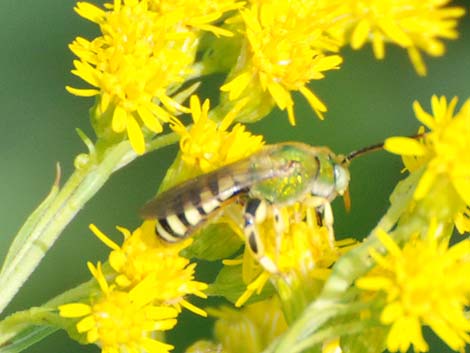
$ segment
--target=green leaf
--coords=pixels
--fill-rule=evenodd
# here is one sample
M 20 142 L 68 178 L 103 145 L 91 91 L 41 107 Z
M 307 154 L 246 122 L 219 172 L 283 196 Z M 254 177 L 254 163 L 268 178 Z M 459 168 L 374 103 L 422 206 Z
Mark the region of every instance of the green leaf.
M 210 285 L 205 293 L 211 296 L 222 296 L 234 304 L 246 290 L 247 286 L 242 279 L 242 265 L 236 266 L 225 266 L 219 273 L 214 283 Z M 253 303 L 271 297 L 275 292 L 274 287 L 269 283 L 267 283 L 260 294 L 255 294 L 248 300 L 246 304 Z
M 34 344 L 40 341 L 58 330 L 58 327 L 46 326 L 35 326 L 26 329 L 22 331 L 9 341 L 0 348 L 0 353 L 17 353 L 22 351 Z

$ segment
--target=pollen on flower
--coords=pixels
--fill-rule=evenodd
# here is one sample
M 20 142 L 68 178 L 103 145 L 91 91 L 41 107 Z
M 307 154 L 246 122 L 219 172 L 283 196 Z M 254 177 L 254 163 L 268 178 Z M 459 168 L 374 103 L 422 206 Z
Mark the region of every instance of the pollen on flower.
M 421 75 L 426 75 L 426 67 L 422 59 L 420 50 L 432 56 L 442 56 L 446 50 L 441 39 L 456 39 L 458 35 L 456 28 L 458 23 L 457 19 L 465 14 L 464 8 L 445 6 L 451 1 L 417 0 L 412 1 L 394 0 L 390 1 L 378 0 L 355 1 L 351 0 L 346 2 L 349 7 L 350 23 L 347 25 L 350 43 L 353 49 L 360 49 L 368 40 L 372 42 L 374 53 L 377 59 L 382 59 L 385 55 L 385 43 L 390 42 L 406 49 L 417 73 Z
M 169 90 L 174 91 L 185 79 L 190 72 L 190 66 L 194 60 L 198 38 L 192 31 L 171 26 L 165 17 L 150 9 L 147 1 L 118 0 L 104 10 L 85 2 L 79 2 L 75 10 L 83 17 L 98 24 L 102 34 L 91 41 L 79 37 L 69 47 L 78 58 L 74 63 L 73 73 L 95 88 L 91 89 L 66 88 L 73 94 L 83 96 L 100 95 L 98 102 L 94 112 L 95 128 L 98 136 L 107 136 L 112 132 L 121 136 L 127 136 L 136 152 L 140 154 L 145 152 L 145 136 L 162 132 L 162 124 L 168 122 L 173 114 L 187 110 L 169 96 Z
M 258 151 L 264 144 L 263 137 L 259 135 L 253 135 L 245 129 L 244 125 L 236 124 L 230 131 L 229 128 L 238 112 L 244 105 L 243 101 L 239 102 L 222 120 L 219 124 L 209 118 L 209 114 L 210 102 L 206 99 L 201 106 L 198 96 L 192 96 L 190 100 L 190 107 L 193 120 L 194 123 L 189 130 L 177 121 L 172 125 L 172 129 L 181 136 L 180 143 L 181 157 L 188 169 L 197 174 L 208 172 L 246 157 Z
M 454 111 L 458 100 L 454 97 L 450 102 L 444 97 L 433 96 L 431 100 L 432 114 L 426 112 L 417 101 L 413 104 L 417 119 L 429 129 L 422 138 L 417 140 L 404 137 L 395 137 L 386 140 L 385 149 L 393 153 L 399 154 L 408 159 L 414 158 L 413 168 L 418 169 L 421 165 L 425 170 L 415 190 L 414 198 L 418 201 L 427 197 L 435 199 L 436 207 L 442 210 L 450 210 L 449 218 L 454 218 L 460 232 L 469 231 L 470 227 L 467 216 L 470 203 L 470 100 L 466 101 L 458 112 Z M 432 192 L 433 189 L 439 190 L 441 196 L 438 200 Z M 445 196 L 445 201 L 441 198 Z
M 340 44 L 339 40 L 335 41 L 330 34 L 334 32 L 333 28 L 338 24 L 338 9 L 335 5 L 327 6 L 324 2 L 295 0 L 296 1 L 278 1 L 253 3 L 250 8 L 243 10 L 241 14 L 245 25 L 245 34 L 248 45 L 245 65 L 220 90 L 229 92 L 230 100 L 236 99 L 240 96 L 250 97 L 253 90 L 259 90 L 270 96 L 276 105 L 282 110 L 287 110 L 290 123 L 295 124 L 294 109 L 294 103 L 291 92 L 298 91 L 304 96 L 318 116 L 322 118 L 327 109 L 324 103 L 308 88 L 307 84 L 312 80 L 322 79 L 326 71 L 338 69 L 343 59 L 338 55 L 328 55 L 327 51 L 336 51 Z
M 109 246 L 113 249 L 109 256 L 109 263 L 116 274 L 115 283 L 119 288 L 144 294 L 151 293 L 153 302 L 172 306 L 179 310 L 183 307 L 188 309 L 199 315 L 206 316 L 205 312 L 189 303 L 185 298 L 188 295 L 195 295 L 202 298 L 207 298 L 203 291 L 207 288 L 207 284 L 195 280 L 195 270 L 196 264 L 191 264 L 189 260 L 179 255 L 180 251 L 191 243 L 191 239 L 175 244 L 166 244 L 155 235 L 155 221 L 146 221 L 132 233 L 124 228 L 117 228 L 124 234 L 124 242 L 120 247 L 95 227 L 92 227 L 92 231 Z
M 384 293 L 386 302 L 381 314 L 381 322 L 390 326 L 387 341 L 387 348 L 392 352 L 406 352 L 412 344 L 415 352 L 425 352 L 429 348 L 422 335 L 422 326 L 429 326 L 452 350 L 463 351 L 465 344 L 470 342 L 470 322 L 465 313 L 465 307 L 469 305 L 469 294 L 470 286 L 467 279 L 470 274 L 470 262 L 468 256 L 470 249 L 470 243 L 468 239 L 449 247 L 447 241 L 439 240 L 436 234 L 439 228 L 437 222 L 432 222 L 424 239 L 416 235 L 401 249 L 389 234 L 380 231 L 378 235 L 388 253 L 383 255 L 372 249 L 371 254 L 377 265 L 370 273 L 356 281 L 356 285 L 363 290 Z
M 126 292 L 118 290 L 114 286 L 102 285 L 106 282 L 100 265 L 97 267 L 91 266 L 93 275 L 100 284 L 102 291 L 92 299 L 90 304 L 80 303 L 65 304 L 59 307 L 60 316 L 68 318 L 81 318 L 76 327 L 78 332 L 86 335 L 86 342 L 98 344 L 101 348 L 103 353 L 112 353 L 124 351 L 139 351 L 143 349 L 149 352 L 158 353 L 166 353 L 173 349 L 173 346 L 157 340 L 154 337 L 156 331 L 164 331 L 172 329 L 177 321 L 178 311 L 172 307 L 152 305 L 148 296 L 137 295 L 132 291 Z

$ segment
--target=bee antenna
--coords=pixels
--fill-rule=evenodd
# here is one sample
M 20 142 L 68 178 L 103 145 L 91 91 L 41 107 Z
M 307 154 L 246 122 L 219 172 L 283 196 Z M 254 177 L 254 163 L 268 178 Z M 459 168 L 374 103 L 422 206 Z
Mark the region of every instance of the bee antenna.
M 352 160 L 360 156 L 368 153 L 371 152 L 382 150 L 384 149 L 384 142 L 383 142 L 375 144 L 351 152 L 344 157 L 344 159 L 343 163 L 349 164 Z M 409 138 L 418 139 L 427 134 L 425 133 L 419 133 L 419 134 L 408 136 Z
M 345 162 L 349 163 L 354 159 L 362 155 L 375 151 L 383 150 L 384 146 L 384 142 L 380 142 L 382 143 L 379 143 L 362 148 L 361 149 L 350 152 L 349 154 L 345 156 Z

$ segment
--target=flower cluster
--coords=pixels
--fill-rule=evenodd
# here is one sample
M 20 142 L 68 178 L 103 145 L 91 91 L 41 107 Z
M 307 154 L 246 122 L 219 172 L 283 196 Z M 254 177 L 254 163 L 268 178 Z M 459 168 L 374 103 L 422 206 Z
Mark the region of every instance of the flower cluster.
M 129 141 L 136 154 L 144 154 L 152 145 L 148 143 L 166 128 L 179 138 L 180 150 L 159 189 L 164 190 L 192 178 L 224 167 L 220 173 L 244 175 L 256 170 L 257 155 L 264 147 L 264 136 L 251 134 L 242 123 L 260 120 L 275 107 L 286 112 L 290 123 L 295 126 L 294 94 L 300 93 L 321 120 L 328 107 L 314 92 L 310 85 L 340 67 L 343 61 L 340 50 L 347 45 L 357 50 L 370 41 L 377 59 L 384 58 L 386 42 L 406 49 L 418 75 L 426 74 L 422 53 L 440 57 L 445 51 L 442 39 L 456 39 L 457 20 L 464 14 L 464 9 L 448 5 L 448 0 L 405 1 L 401 0 L 279 0 L 267 1 L 203 0 L 199 2 L 183 0 L 115 0 L 102 7 L 79 1 L 75 10 L 82 17 L 99 26 L 100 35 L 92 40 L 78 37 L 69 47 L 76 56 L 73 73 L 92 87 L 84 89 L 67 87 L 68 92 L 81 96 L 97 96 L 91 118 L 98 140 L 96 149 L 99 153 L 122 141 Z M 454 225 L 462 233 L 470 230 L 470 99 L 456 112 L 457 99 L 432 97 L 432 115 L 415 102 L 414 109 L 418 120 L 425 125 L 415 137 L 387 139 L 385 149 L 402 155 L 406 167 L 419 181 L 415 184 L 410 203 L 393 224 L 393 232 L 377 231 L 382 247 L 375 247 L 361 259 L 363 264 L 374 261 L 376 267 L 355 282 L 354 293 L 328 302 L 345 304 L 360 291 L 374 293 L 363 302 L 374 301 L 374 308 L 380 307 L 380 323 L 388 330 L 386 344 L 390 351 L 406 351 L 412 344 L 417 352 L 429 349 L 422 335 L 422 326 L 430 326 L 452 349 L 461 350 L 470 339 L 470 323 L 462 311 L 469 305 L 469 244 L 467 239 L 451 247 L 449 239 Z M 218 319 L 215 326 L 216 342 L 201 341 L 186 351 L 260 352 L 288 328 L 283 316 L 292 322 L 328 286 L 336 261 L 356 243 L 335 241 L 330 205 L 325 203 L 341 192 L 337 190 L 326 197 L 307 194 L 278 204 L 275 197 L 250 239 L 243 231 L 251 219 L 241 211 L 252 186 L 249 180 L 239 196 L 219 197 L 219 181 L 194 192 L 202 203 L 193 202 L 197 221 L 189 222 L 185 214 L 168 214 L 188 229 L 206 231 L 199 224 L 218 216 L 234 230 L 237 244 L 246 243 L 244 250 L 236 249 L 228 256 L 215 254 L 214 259 L 234 258 L 224 263 L 237 264 L 235 306 L 240 307 L 261 294 L 271 282 L 278 297 L 239 309 L 207 310 Z M 89 297 L 59 307 L 61 317 L 77 319 L 76 330 L 85 341 L 99 345 L 105 353 L 148 351 L 166 353 L 174 347 L 164 342 L 164 332 L 173 328 L 181 311 L 187 309 L 201 316 L 207 316 L 207 312 L 189 301 L 188 296 L 206 298 L 206 294 L 225 295 L 195 278 L 195 265 L 190 260 L 192 238 L 170 245 L 155 235 L 155 221 L 147 221 L 133 232 L 118 226 L 125 239 L 120 246 L 93 225 L 92 230 L 111 250 L 107 263 L 88 266 L 97 284 Z M 215 107 L 195 94 L 203 75 L 220 71 L 225 75 Z M 336 187 L 337 170 L 325 171 L 317 156 L 315 180 L 326 190 Z M 339 349 L 336 321 L 322 333 L 322 343 L 334 342 L 329 350 Z M 178 206 L 186 207 L 189 200 L 180 198 Z M 327 165 L 343 163 L 329 159 Z M 244 159 L 252 164 L 235 163 Z M 269 164 L 269 171 L 278 170 Z
M 281 275 L 284 279 L 289 278 L 290 284 L 312 282 L 316 280 L 322 282 L 328 278 L 331 267 L 341 254 L 350 249 L 355 244 L 351 238 L 341 241 L 335 241 L 333 231 L 329 225 L 319 225 L 315 208 L 310 206 L 308 199 L 289 206 L 279 207 L 281 222 L 275 220 L 276 215 L 270 209 L 266 220 L 257 227 L 260 239 L 264 248 L 264 259 L 270 266 L 261 268 L 251 261 L 252 256 L 244 256 L 242 264 L 247 288 L 237 301 L 235 306 L 242 306 L 254 293 L 259 294 L 262 290 L 271 276 Z M 283 224 L 280 230 L 278 223 Z M 246 248 L 244 252 L 250 252 Z
M 418 102 L 413 103 L 417 119 L 431 131 L 420 130 L 423 134 L 419 141 L 413 138 L 401 137 L 390 138 L 386 141 L 385 148 L 394 153 L 402 155 L 406 166 L 412 173 L 424 168 L 424 173 L 419 182 L 414 193 L 414 198 L 426 205 L 426 209 L 430 216 L 442 219 L 454 219 L 457 229 L 462 233 L 470 230 L 470 221 L 468 216 L 470 204 L 470 100 L 467 100 L 459 111 L 455 112 L 457 98 L 453 98 L 448 104 L 446 97 L 433 96 L 431 101 L 433 114 L 426 113 Z
M 247 41 L 246 52 L 243 57 L 246 62 L 232 73 L 230 82 L 221 87 L 221 91 L 227 91 L 231 100 L 236 99 L 241 96 L 247 97 L 258 97 L 253 91 L 267 92 L 277 106 L 282 110 L 287 110 L 290 122 L 295 125 L 294 104 L 291 94 L 292 91 L 298 91 L 306 98 L 317 115 L 322 119 L 327 108 L 307 86 L 310 81 L 323 78 L 326 71 L 339 68 L 343 58 L 335 54 L 328 54 L 329 50 L 338 51 L 339 45 L 330 35 L 338 24 L 334 19 L 339 15 L 338 10 L 322 1 L 281 1 L 255 2 L 240 13 L 244 24 L 243 31 Z
M 193 125 L 188 129 L 180 122 L 175 119 L 172 125 L 172 129 L 181 136 L 180 141 L 181 159 L 185 168 L 191 171 L 190 177 L 198 174 L 205 173 L 240 160 L 251 155 L 261 149 L 264 144 L 262 135 L 254 135 L 247 131 L 244 125 L 237 123 L 229 130 L 230 127 L 245 103 L 246 102 L 242 101 L 223 117 L 220 124 L 209 118 L 210 101 L 207 98 L 202 105 L 197 95 L 192 95 L 190 101 L 190 109 L 193 121 Z M 188 177 L 185 172 L 181 172 L 182 176 Z
M 228 111 L 234 104 L 239 111 L 237 121 L 254 121 L 263 118 L 274 106 L 287 111 L 290 123 L 295 124 L 293 92 L 298 92 L 304 96 L 320 119 L 328 109 L 308 85 L 314 80 L 323 79 L 328 71 L 339 69 L 343 60 L 339 52 L 348 42 L 356 50 L 371 40 L 377 58 L 384 58 L 385 43 L 389 42 L 406 49 L 418 73 L 424 75 L 426 71 L 420 51 L 436 56 L 443 55 L 445 49 L 441 39 L 456 39 L 457 20 L 465 13 L 463 8 L 447 6 L 448 1 L 435 1 L 371 0 L 327 1 L 285 0 L 244 2 L 233 0 L 193 2 L 185 0 L 171 1 L 139 0 L 115 0 L 101 8 L 86 2 L 79 2 L 76 7 L 77 14 L 99 26 L 101 35 L 92 40 L 79 37 L 69 46 L 78 59 L 74 61 L 75 68 L 72 72 L 94 88 L 88 89 L 67 88 L 69 92 L 82 96 L 98 96 L 92 115 L 93 126 L 98 137 L 108 145 L 127 138 L 136 152 L 142 155 L 146 150 L 146 141 L 163 130 L 163 125 L 190 111 L 182 104 L 187 95 L 185 82 L 220 69 L 229 75 L 221 88 L 221 112 Z M 244 102 L 244 109 L 240 111 L 239 100 Z
M 422 239 L 417 232 L 401 249 L 390 235 L 382 231 L 377 233 L 388 254 L 384 255 L 372 250 L 371 254 L 377 265 L 370 273 L 356 282 L 357 286 L 364 290 L 385 293 L 385 303 L 380 318 L 382 323 L 390 326 L 387 341 L 387 348 L 391 351 L 407 352 L 412 343 L 415 352 L 426 352 L 429 348 L 423 337 L 421 326 L 428 326 L 454 350 L 463 351 L 465 344 L 470 342 L 470 321 L 464 312 L 469 303 L 470 285 L 466 279 L 470 273 L 470 243 L 468 239 L 450 247 L 448 241 L 440 238 L 441 226 L 437 222 L 433 222 Z
M 171 96 L 191 75 L 201 30 L 209 30 L 218 34 L 227 34 L 227 31 L 217 30 L 217 26 L 211 24 L 225 12 L 240 6 L 234 1 L 226 1 L 223 5 L 213 1 L 207 1 L 207 7 L 201 10 L 200 3 L 182 1 L 178 3 L 140 0 L 117 0 L 102 9 L 87 2 L 78 2 L 76 9 L 79 15 L 99 25 L 102 35 L 90 41 L 79 36 L 69 47 L 78 58 L 74 62 L 75 68 L 72 72 L 96 88 L 92 89 L 78 89 L 67 87 L 71 93 L 84 96 L 100 95 L 92 118 L 98 137 L 113 140 L 127 136 L 135 151 L 140 154 L 145 153 L 145 136 L 161 132 L 163 123 L 168 123 L 172 115 L 188 111 Z M 195 14 L 188 23 L 188 11 Z
M 168 330 L 176 326 L 176 319 L 183 307 L 201 316 L 206 316 L 206 312 L 186 300 L 187 295 L 195 295 L 202 298 L 207 298 L 203 292 L 208 285 L 194 280 L 195 264 L 190 264 L 189 260 L 179 255 L 180 251 L 189 245 L 190 240 L 174 245 L 164 244 L 155 234 L 154 227 L 156 223 L 148 221 L 132 233 L 124 228 L 118 228 L 124 236 L 124 242 L 120 247 L 92 224 L 91 229 L 112 250 L 109 256 L 109 268 L 104 272 L 100 263 L 96 266 L 89 264 L 90 271 L 101 289 L 88 302 L 66 304 L 59 307 L 61 316 L 72 318 L 83 317 L 76 325 L 78 333 L 86 333 L 86 342 L 99 344 L 103 352 L 113 353 L 128 350 L 139 350 L 143 348 L 151 352 L 167 352 L 174 347 L 155 339 L 155 332 Z
M 457 19 L 464 15 L 465 9 L 458 7 L 445 7 L 451 1 L 417 0 L 360 0 L 348 0 L 347 3 L 349 20 L 345 28 L 346 37 L 353 49 L 359 49 L 368 41 L 372 42 L 374 54 L 377 59 L 382 59 L 385 55 L 385 44 L 388 42 L 406 49 L 417 73 L 421 75 L 426 75 L 426 67 L 423 61 L 420 50 L 432 56 L 442 56 L 446 50 L 440 38 L 449 39 L 454 39 L 458 37 L 457 26 Z
M 428 326 L 453 350 L 463 351 L 466 344 L 470 342 L 470 322 L 465 312 L 470 304 L 470 287 L 466 280 L 470 274 L 470 244 L 467 238 L 451 245 L 450 239 L 454 226 L 461 233 L 470 231 L 469 209 L 470 203 L 470 100 L 466 101 L 460 109 L 456 111 L 457 97 L 449 101 L 444 97 L 433 96 L 431 100 L 432 114 L 426 112 L 418 102 L 413 103 L 417 119 L 425 125 L 415 137 L 393 137 L 386 140 L 384 149 L 402 155 L 406 169 L 410 172 L 409 178 L 414 178 L 413 186 L 409 188 L 410 200 L 396 228 L 390 234 L 380 229 L 377 234 L 387 254 L 382 254 L 374 248 L 369 252 L 376 264 L 368 274 L 356 281 L 356 285 L 367 292 L 377 293 L 381 306 L 380 321 L 389 328 L 386 342 L 388 350 L 406 352 L 412 344 L 416 352 L 426 352 L 430 348 L 423 337 L 422 326 Z M 397 239 L 405 240 L 402 248 Z

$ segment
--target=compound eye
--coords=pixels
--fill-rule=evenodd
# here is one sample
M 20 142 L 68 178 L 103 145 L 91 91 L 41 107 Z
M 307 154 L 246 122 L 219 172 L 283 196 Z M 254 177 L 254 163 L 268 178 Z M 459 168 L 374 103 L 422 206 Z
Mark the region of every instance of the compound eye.
M 340 164 L 335 164 L 334 168 L 335 188 L 338 193 L 338 194 L 342 195 L 348 188 L 350 177 L 349 170 Z

